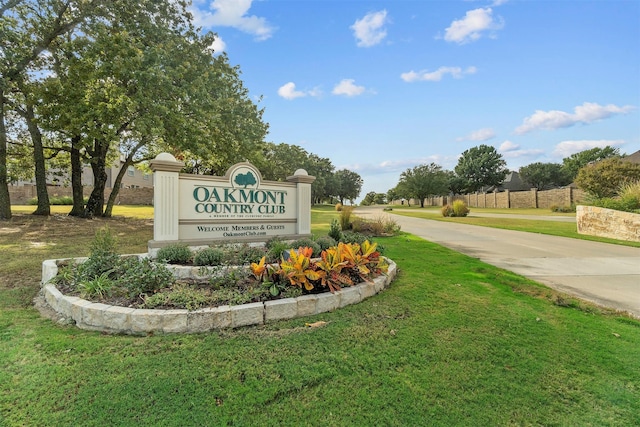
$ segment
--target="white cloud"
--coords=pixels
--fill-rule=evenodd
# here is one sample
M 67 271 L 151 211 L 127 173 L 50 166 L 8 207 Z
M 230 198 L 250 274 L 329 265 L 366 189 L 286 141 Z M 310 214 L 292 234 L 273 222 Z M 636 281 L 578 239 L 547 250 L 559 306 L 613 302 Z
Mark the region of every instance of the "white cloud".
M 211 50 L 212 48 L 215 54 L 221 53 L 225 51 L 226 47 L 226 44 L 221 37 L 217 36 L 216 36 L 213 42 L 210 46 Z
M 553 152 L 554 156 L 562 158 L 568 157 L 575 153 L 594 148 L 603 148 L 607 146 L 611 146 L 613 147 L 623 145 L 626 143 L 622 140 L 570 140 L 566 141 L 563 141 L 557 144 Z
M 521 149 L 520 145 L 507 140 L 500 145 L 498 151 L 506 158 L 518 158 L 523 157 L 534 158 L 539 156 L 543 154 L 545 150 L 539 149 Z
M 387 34 L 384 26 L 387 22 L 387 10 L 383 10 L 378 12 L 372 12 L 366 15 L 361 19 L 356 20 L 354 24 L 350 27 L 353 31 L 354 35 L 357 40 L 357 46 L 362 47 L 370 47 L 380 43 L 385 38 Z
M 302 91 L 297 91 L 295 88 L 295 83 L 289 82 L 281 86 L 278 90 L 278 95 L 288 100 L 293 100 L 293 99 L 306 96 L 306 93 Z
M 544 129 L 551 130 L 561 128 L 570 127 L 580 123 L 587 124 L 610 117 L 615 114 L 625 114 L 636 108 L 632 106 L 625 106 L 621 107 L 611 104 L 604 106 L 594 103 L 585 102 L 580 106 L 575 107 L 573 114 L 557 110 L 544 111 L 540 110 L 536 110 L 534 114 L 524 119 L 522 125 L 515 129 L 516 134 L 524 134 L 539 129 Z
M 275 28 L 269 24 L 265 18 L 247 14 L 252 4 L 252 0 L 213 0 L 210 4 L 208 9 L 204 9 L 202 2 L 196 2 L 199 6 L 194 5 L 191 10 L 194 16 L 194 20 L 196 25 L 204 27 L 210 27 L 223 26 L 232 27 L 244 32 L 255 36 L 256 40 L 261 41 L 270 38 L 275 30 Z
M 440 81 L 444 76 L 448 74 L 457 79 L 461 78 L 466 74 L 474 74 L 477 72 L 477 68 L 473 66 L 465 68 L 464 70 L 460 67 L 449 67 L 443 66 L 434 71 L 423 70 L 418 72 L 413 71 L 402 73 L 400 77 L 406 82 L 425 81 Z
M 493 129 L 489 128 L 484 128 L 472 132 L 468 135 L 457 139 L 459 141 L 485 141 L 494 138 L 496 135 Z
M 365 92 L 365 87 L 356 85 L 354 79 L 343 79 L 334 87 L 332 93 L 335 95 L 344 95 L 349 97 L 356 96 L 361 94 Z
M 449 27 L 445 31 L 444 39 L 447 41 L 462 44 L 477 40 L 481 37 L 483 32 L 488 31 L 494 31 L 503 28 L 504 24 L 503 20 L 499 17 L 496 19 L 492 16 L 493 10 L 489 8 L 480 8 L 468 11 L 462 19 L 453 21 Z
M 348 169 L 363 174 L 368 173 L 379 174 L 401 172 L 419 165 L 433 163 L 442 164 L 444 159 L 442 156 L 436 155 L 426 157 L 416 158 L 393 160 L 387 160 L 376 164 L 370 163 L 357 163 L 338 166 L 337 169 Z

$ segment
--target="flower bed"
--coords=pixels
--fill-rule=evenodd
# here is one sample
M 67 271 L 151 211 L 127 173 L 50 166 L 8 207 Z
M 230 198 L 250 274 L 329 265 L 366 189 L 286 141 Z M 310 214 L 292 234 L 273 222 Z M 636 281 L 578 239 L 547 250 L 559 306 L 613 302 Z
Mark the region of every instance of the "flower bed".
M 386 259 L 388 266 L 387 274 L 375 278 L 370 282 L 364 282 L 349 287 L 345 287 L 338 291 L 304 295 L 294 298 L 284 298 L 233 306 L 227 305 L 190 310 L 184 309 L 140 309 L 88 301 L 80 297 L 62 294 L 49 280 L 58 275 L 58 266 L 70 260 L 47 260 L 43 262 L 43 290 L 44 298 L 48 305 L 63 318 L 74 323 L 81 329 L 138 335 L 158 333 L 192 333 L 205 332 L 222 328 L 232 328 L 251 325 L 260 325 L 272 321 L 313 315 L 338 309 L 361 301 L 376 294 L 389 285 L 396 275 L 397 267 L 393 261 Z M 177 276 L 188 277 L 200 276 L 200 269 L 192 267 L 183 267 L 173 266 Z

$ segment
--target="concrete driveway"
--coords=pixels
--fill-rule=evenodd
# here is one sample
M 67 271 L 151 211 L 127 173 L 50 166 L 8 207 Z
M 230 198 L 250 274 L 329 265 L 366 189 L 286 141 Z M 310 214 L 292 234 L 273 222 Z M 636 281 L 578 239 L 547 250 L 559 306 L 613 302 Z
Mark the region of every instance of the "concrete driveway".
M 407 217 L 399 215 L 392 215 L 403 230 L 461 253 L 480 259 L 487 263 L 516 273 L 563 292 L 600 305 L 628 312 L 635 317 L 640 318 L 640 249 L 617 245 L 531 233 Z M 383 213 L 381 207 L 358 207 L 354 213 L 364 217 Z

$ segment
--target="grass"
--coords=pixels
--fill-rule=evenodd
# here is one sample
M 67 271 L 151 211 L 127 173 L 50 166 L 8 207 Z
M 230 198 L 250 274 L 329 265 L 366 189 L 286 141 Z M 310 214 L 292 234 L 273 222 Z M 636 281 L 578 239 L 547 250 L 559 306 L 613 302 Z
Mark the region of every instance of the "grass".
M 579 234 L 575 223 L 543 220 L 517 218 L 483 217 L 472 216 L 464 217 L 442 217 L 439 208 L 411 209 L 394 209 L 391 213 L 407 216 L 426 219 L 482 226 L 496 228 L 538 233 L 584 240 L 594 241 L 636 247 L 640 247 L 640 242 L 624 241 L 602 237 Z M 575 213 L 555 213 L 541 209 L 495 209 L 471 208 L 471 213 L 490 213 L 513 214 L 541 216 L 554 216 L 565 217 L 575 216 Z
M 123 252 L 143 252 L 153 231 L 150 220 L 126 218 L 87 220 L 17 216 L 12 221 L 0 222 L 0 247 L 4 253 L 0 267 L 0 425 L 83 426 L 116 425 L 166 426 L 179 425 L 349 426 L 462 425 L 640 425 L 640 322 L 575 300 L 529 280 L 407 234 L 379 239 L 401 271 L 388 290 L 359 304 L 330 313 L 260 326 L 202 334 L 137 337 L 107 335 L 61 326 L 41 317 L 30 303 L 38 288 L 41 259 L 86 254 L 95 229 L 106 224 L 119 235 Z M 312 209 L 313 232 L 328 230 L 328 221 L 337 214 L 328 208 Z M 305 328 L 305 322 L 326 321 L 324 328 Z

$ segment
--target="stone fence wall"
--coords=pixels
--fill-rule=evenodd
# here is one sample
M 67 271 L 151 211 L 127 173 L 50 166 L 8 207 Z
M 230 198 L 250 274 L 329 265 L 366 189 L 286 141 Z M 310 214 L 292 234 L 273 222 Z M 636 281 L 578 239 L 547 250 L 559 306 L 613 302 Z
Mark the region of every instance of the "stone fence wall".
M 130 205 L 153 205 L 153 188 L 120 188 L 115 204 Z M 36 187 L 32 185 L 26 185 L 24 186 L 9 186 L 10 201 L 14 205 L 25 205 L 31 200 L 37 198 Z M 72 191 L 71 187 L 52 186 L 48 186 L 48 191 L 49 197 L 72 197 Z M 83 186 L 83 196 L 88 197 L 94 189 L 89 186 Z M 104 198 L 105 204 L 111 193 L 111 189 L 105 189 Z
M 561 207 L 579 203 L 584 200 L 586 193 L 581 190 L 569 187 L 557 189 L 541 191 L 536 189 L 515 192 L 507 190 L 503 192 L 479 193 L 481 192 L 463 195 L 432 197 L 426 198 L 424 202 L 424 206 L 443 206 L 456 200 L 463 200 L 470 207 L 493 208 L 543 208 L 547 209 L 553 206 Z M 419 204 L 419 200 L 410 199 L 412 205 Z M 401 201 L 394 201 L 393 204 L 401 204 Z
M 610 238 L 619 240 L 640 242 L 640 214 L 625 212 L 609 209 L 591 206 L 577 206 L 576 215 L 577 229 L 578 233 L 588 235 Z

